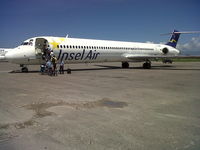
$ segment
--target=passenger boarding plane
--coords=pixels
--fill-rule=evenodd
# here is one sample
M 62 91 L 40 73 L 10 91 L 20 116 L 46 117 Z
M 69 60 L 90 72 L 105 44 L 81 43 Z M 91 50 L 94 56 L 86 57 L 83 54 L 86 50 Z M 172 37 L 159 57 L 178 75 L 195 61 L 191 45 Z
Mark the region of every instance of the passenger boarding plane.
M 40 65 L 45 63 L 43 56 L 48 46 L 53 51 L 59 62 L 63 61 L 68 64 L 73 63 L 81 63 L 104 62 L 122 62 L 122 68 L 129 68 L 129 62 L 144 62 L 143 67 L 145 69 L 151 69 L 151 61 L 160 58 L 175 58 L 179 57 L 180 51 L 176 47 L 179 37 L 181 33 L 199 33 L 199 31 L 189 32 L 180 32 L 175 30 L 171 33 L 172 35 L 169 42 L 165 44 L 159 44 L 141 43 L 131 42 L 113 41 L 103 40 L 81 39 L 77 38 L 44 36 L 31 38 L 25 41 L 19 46 L 13 49 L 0 49 L 0 59 L 3 60 L 18 64 L 22 67 L 22 72 L 28 72 L 27 65 Z

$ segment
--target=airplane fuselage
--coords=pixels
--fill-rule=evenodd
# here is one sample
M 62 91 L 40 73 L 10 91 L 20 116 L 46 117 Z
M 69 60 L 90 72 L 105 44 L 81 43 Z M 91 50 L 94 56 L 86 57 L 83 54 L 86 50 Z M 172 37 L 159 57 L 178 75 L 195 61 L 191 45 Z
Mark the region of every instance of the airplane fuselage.
M 45 62 L 41 57 L 45 45 L 52 49 L 59 62 L 63 61 L 66 63 L 80 63 L 101 62 L 121 62 L 128 61 L 126 62 L 133 61 L 144 61 L 146 57 L 154 58 L 175 56 L 179 54 L 179 50 L 170 46 L 162 44 L 139 43 L 133 42 L 110 41 L 106 40 L 95 40 L 87 39 L 69 38 L 51 37 L 47 37 L 37 37 L 29 39 L 25 41 L 19 46 L 10 51 L 5 54 L 5 59 L 9 61 L 17 64 L 32 65 L 37 65 L 41 64 Z M 134 59 L 135 56 L 137 59 Z M 142 59 L 137 58 L 139 57 Z

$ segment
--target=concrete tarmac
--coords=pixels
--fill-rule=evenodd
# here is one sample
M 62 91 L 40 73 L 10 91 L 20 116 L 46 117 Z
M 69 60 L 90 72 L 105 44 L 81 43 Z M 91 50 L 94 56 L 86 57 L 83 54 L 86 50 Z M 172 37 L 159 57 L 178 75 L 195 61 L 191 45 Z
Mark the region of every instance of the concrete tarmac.
M 40 66 L 33 66 L 29 67 L 30 73 L 10 72 L 19 69 L 18 65 L 2 62 L 0 65 L 0 150 L 51 150 L 100 150 L 104 149 L 115 150 L 129 150 L 133 149 L 142 150 L 170 150 L 174 149 L 179 150 L 200 150 L 200 63 L 174 63 L 171 65 L 164 65 L 160 63 L 154 62 L 151 70 L 141 69 L 142 63 L 131 63 L 134 67 L 127 69 L 120 69 L 121 63 L 76 64 L 70 66 L 72 69 L 72 74 L 66 74 L 53 77 L 42 75 L 38 72 Z

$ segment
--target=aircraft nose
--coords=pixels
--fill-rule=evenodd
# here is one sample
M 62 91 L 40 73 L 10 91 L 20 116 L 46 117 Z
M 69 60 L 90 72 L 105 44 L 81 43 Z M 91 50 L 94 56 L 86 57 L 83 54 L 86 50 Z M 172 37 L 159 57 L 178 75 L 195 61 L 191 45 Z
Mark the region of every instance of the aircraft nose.
M 5 55 L 5 59 L 8 60 L 10 60 L 14 58 L 14 54 L 11 52 L 7 52 Z
M 9 51 L 5 54 L 5 58 L 6 60 L 11 62 L 17 59 L 19 59 L 19 54 L 13 51 Z

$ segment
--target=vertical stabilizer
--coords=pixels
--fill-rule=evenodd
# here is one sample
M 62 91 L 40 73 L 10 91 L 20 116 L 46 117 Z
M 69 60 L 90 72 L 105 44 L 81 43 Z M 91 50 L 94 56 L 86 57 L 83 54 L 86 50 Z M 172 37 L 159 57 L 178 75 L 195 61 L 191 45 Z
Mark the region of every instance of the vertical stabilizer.
M 165 45 L 167 45 L 171 46 L 175 48 L 176 46 L 181 33 L 179 31 L 175 30 L 174 30 L 170 39 L 170 41 Z

